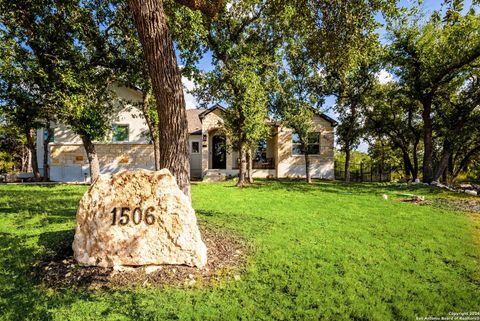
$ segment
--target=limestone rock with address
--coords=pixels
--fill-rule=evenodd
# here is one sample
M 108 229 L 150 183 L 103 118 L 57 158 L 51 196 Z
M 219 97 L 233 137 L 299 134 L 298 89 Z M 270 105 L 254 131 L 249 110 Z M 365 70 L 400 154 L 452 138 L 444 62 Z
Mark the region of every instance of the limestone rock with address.
M 207 260 L 207 249 L 201 238 L 194 211 L 188 198 L 178 187 L 174 176 L 166 169 L 159 171 L 122 171 L 111 176 L 101 175 L 81 199 L 76 217 L 77 223 L 73 247 L 75 259 L 82 265 L 107 267 L 116 266 L 130 266 L 172 264 L 181 264 L 192 266 L 203 267 Z

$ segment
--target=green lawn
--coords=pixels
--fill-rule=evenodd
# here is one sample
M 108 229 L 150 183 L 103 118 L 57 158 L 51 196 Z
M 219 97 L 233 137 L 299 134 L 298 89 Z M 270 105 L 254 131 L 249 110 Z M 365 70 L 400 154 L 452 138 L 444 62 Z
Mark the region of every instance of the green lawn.
M 445 316 L 451 311 L 480 311 L 480 232 L 479 215 L 397 201 L 396 193 L 417 193 L 432 199 L 449 196 L 420 186 L 413 191 L 405 186 L 381 185 L 348 185 L 318 182 L 308 186 L 301 182 L 263 181 L 253 187 L 237 190 L 231 181 L 221 184 L 196 183 L 193 187 L 193 204 L 201 225 L 237 232 L 249 242 L 252 250 L 240 280 L 224 282 L 203 288 L 147 287 L 118 290 L 50 289 L 33 281 L 29 271 L 35 262 L 61 255 L 57 252 L 72 240 L 76 206 L 86 186 L 0 186 L 0 318 L 8 320 L 211 320 L 262 320 L 266 319 L 287 320 L 415 320 L 416 316 Z M 381 195 L 385 193 L 390 196 L 386 202 Z

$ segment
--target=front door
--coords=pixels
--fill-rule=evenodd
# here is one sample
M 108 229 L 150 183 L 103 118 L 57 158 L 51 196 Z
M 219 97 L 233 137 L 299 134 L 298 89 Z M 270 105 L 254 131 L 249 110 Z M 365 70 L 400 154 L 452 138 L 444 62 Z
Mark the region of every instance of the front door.
M 213 136 L 212 139 L 212 169 L 226 169 L 226 144 L 225 137 L 221 136 Z

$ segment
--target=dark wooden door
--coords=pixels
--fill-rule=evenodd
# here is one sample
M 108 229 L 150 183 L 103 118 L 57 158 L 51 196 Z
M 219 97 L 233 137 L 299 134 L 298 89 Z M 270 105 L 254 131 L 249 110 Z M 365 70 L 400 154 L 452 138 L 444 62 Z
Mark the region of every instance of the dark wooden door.
M 226 144 L 225 137 L 221 136 L 214 136 L 212 139 L 212 169 L 226 169 Z

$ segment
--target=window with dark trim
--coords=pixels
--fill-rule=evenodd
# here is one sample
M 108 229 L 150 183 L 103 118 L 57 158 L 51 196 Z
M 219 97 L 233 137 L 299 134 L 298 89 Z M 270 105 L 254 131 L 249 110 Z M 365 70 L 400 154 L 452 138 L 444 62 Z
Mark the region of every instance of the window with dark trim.
M 255 157 L 254 160 L 260 162 L 267 162 L 267 140 L 265 139 L 261 139 L 257 144 L 257 146 L 254 157 Z
M 319 155 L 320 153 L 320 133 L 318 132 L 314 132 L 309 134 L 307 148 L 307 153 L 310 155 Z M 300 138 L 298 134 L 294 132 L 293 134 L 292 132 L 292 155 L 301 155 L 305 154 L 302 151 Z
M 200 152 L 200 142 L 198 141 L 192 141 L 191 144 L 191 154 L 199 154 Z
M 43 131 L 43 140 L 46 141 L 49 137 L 49 139 L 48 143 L 52 143 L 55 142 L 55 129 L 53 128 L 50 129 L 50 137 L 47 136 L 49 136 L 49 132 L 47 128 L 44 128 Z
M 114 126 L 113 124 L 112 133 L 113 131 L 112 140 L 114 142 L 128 142 L 129 140 L 129 125 L 123 125 L 115 124 Z

